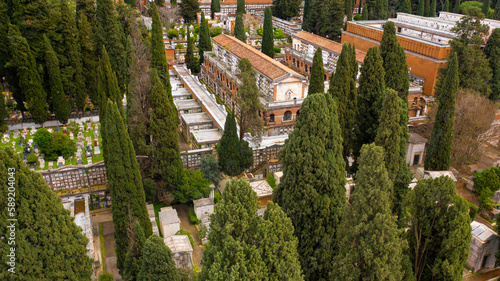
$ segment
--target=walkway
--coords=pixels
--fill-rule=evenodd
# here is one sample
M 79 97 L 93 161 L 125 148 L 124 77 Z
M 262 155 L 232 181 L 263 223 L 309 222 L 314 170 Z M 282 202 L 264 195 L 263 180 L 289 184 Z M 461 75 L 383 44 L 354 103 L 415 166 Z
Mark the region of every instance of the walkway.
M 485 272 L 466 278 L 465 281 L 481 281 L 498 280 L 498 277 L 500 277 L 500 268 L 498 268 Z
M 57 120 L 52 120 L 50 121 L 46 121 L 46 122 L 42 124 L 38 124 L 31 122 L 27 122 L 19 123 L 12 125 L 8 125 L 10 131 L 11 130 L 17 130 L 25 128 L 29 128 L 36 127 L 34 128 L 47 127 L 52 127 L 61 126 L 65 125 L 61 123 Z M 92 123 L 96 123 L 99 122 L 99 116 L 90 116 L 88 117 L 76 118 L 69 119 L 68 122 L 70 122 L 74 121 L 77 123 L 86 123 L 90 119 Z
M 189 211 L 190 207 L 185 204 L 179 204 L 177 205 L 173 205 L 172 207 L 177 210 L 178 215 L 181 223 L 181 227 L 191 233 L 193 237 L 194 242 L 193 251 L 193 262 L 196 267 L 201 268 L 201 262 L 203 250 L 202 242 L 194 225 L 190 222 L 189 217 Z

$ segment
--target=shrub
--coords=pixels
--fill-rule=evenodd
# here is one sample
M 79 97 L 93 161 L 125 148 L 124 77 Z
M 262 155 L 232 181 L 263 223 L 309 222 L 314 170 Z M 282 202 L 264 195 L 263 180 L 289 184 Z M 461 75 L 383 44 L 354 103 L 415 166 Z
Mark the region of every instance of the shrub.
M 211 182 L 203 177 L 203 173 L 199 170 L 193 171 L 187 169 L 182 171 L 182 177 L 181 184 L 177 186 L 176 190 L 174 191 L 175 201 L 182 203 L 187 203 L 194 200 L 204 197 L 208 197 L 211 191 L 210 184 Z
M 259 27 L 261 28 L 257 29 L 257 34 L 261 36 L 263 36 L 263 27 Z
M 220 194 L 219 190 L 215 190 L 214 193 L 214 204 L 218 203 L 221 199 L 221 192 Z
M 114 279 L 112 274 L 110 273 L 105 273 L 101 275 L 100 275 L 98 280 L 101 281 L 113 281 Z
M 38 146 L 41 151 L 41 152 L 45 154 L 47 146 L 48 147 L 49 146 L 52 139 L 51 133 L 45 128 L 41 128 L 37 130 L 37 131 L 34 135 L 33 139 L 34 141 Z
M 47 160 L 52 161 L 56 160 L 58 156 L 63 156 L 66 160 L 73 156 L 76 151 L 76 146 L 74 142 L 70 140 L 68 136 L 60 132 L 56 132 L 52 134 L 52 138 L 50 144 L 46 149 L 46 155 Z
M 169 29 L 167 32 L 167 36 L 169 39 L 173 39 L 174 37 L 178 39 L 179 37 L 179 33 L 177 29 Z
M 145 193 L 146 201 L 150 201 L 151 202 L 155 200 L 156 190 L 156 188 L 154 182 L 150 179 L 147 179 L 143 180 L 143 186 Z
M 475 217 L 479 211 L 479 208 L 475 206 L 475 205 L 468 201 L 467 201 L 469 208 L 469 214 L 471 218 L 471 220 L 474 220 Z
M 184 45 L 180 43 L 176 44 L 175 50 L 176 49 L 180 50 L 185 49 Z
M 34 152 L 32 152 L 32 153 L 28 155 L 26 159 L 28 163 L 33 163 L 37 162 L 38 158 Z
M 267 176 L 267 181 L 272 188 L 275 189 L 276 187 L 276 180 L 274 176 L 272 174 L 268 173 Z
M 281 48 L 277 47 L 274 47 L 274 52 L 277 53 L 281 53 Z
M 197 217 L 194 211 L 194 208 L 191 207 L 188 212 L 190 221 L 192 223 L 195 225 L 200 224 L 198 223 L 202 223 L 201 222 Z
M 198 24 L 194 24 L 193 33 L 195 34 L 199 34 L 200 30 L 200 28 Z
M 285 34 L 284 33 L 280 28 L 276 28 L 274 31 L 274 39 L 281 39 L 285 38 Z
M 357 21 L 361 20 L 361 16 L 362 15 L 358 14 L 354 16 L 354 20 Z
M 213 37 L 217 36 L 222 34 L 223 30 L 223 28 L 221 27 L 211 27 L 209 30 L 210 36 Z
M 495 191 L 499 190 L 500 186 L 500 169 L 496 167 L 491 167 L 487 169 L 486 168 L 483 172 L 479 172 L 475 174 L 475 180 L 474 178 L 476 192 L 479 194 L 479 199 L 480 207 L 490 210 L 494 208 L 494 202 L 491 197 Z
M 185 39 L 186 33 L 186 29 L 183 27 L 179 29 L 180 33 L 183 39 L 184 37 Z

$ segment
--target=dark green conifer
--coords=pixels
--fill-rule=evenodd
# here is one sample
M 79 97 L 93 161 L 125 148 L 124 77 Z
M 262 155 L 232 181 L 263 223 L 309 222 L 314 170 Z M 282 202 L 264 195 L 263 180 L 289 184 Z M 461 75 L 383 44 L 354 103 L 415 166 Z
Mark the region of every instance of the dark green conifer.
M 411 1 L 409 0 L 399 0 L 398 3 L 398 11 L 405 13 L 411 14 L 412 12 L 411 5 Z
M 341 31 L 344 25 L 343 19 L 345 14 L 344 0 L 330 0 L 326 1 L 322 0 L 313 0 L 312 4 L 312 13 L 311 17 L 313 22 L 311 24 L 314 28 L 313 33 L 323 36 L 336 41 L 340 41 Z
M 234 37 L 235 37 L 245 43 L 246 43 L 246 35 L 244 29 L 244 24 L 241 15 L 237 15 L 236 17 L 235 24 L 234 33 Z
M 448 12 L 450 11 L 449 5 L 450 6 L 449 0 L 446 0 L 443 8 L 443 11 Z
M 384 163 L 384 152 L 382 148 L 373 144 L 367 144 L 362 147 L 359 159 L 359 169 L 356 175 L 356 186 L 350 197 L 350 205 L 343 207 L 346 217 L 342 222 L 339 232 L 339 255 L 333 260 L 334 270 L 331 276 L 332 280 L 403 280 L 402 259 L 405 242 L 401 237 L 403 230 L 399 230 L 391 213 L 391 200 L 392 184 Z M 393 98 L 398 99 L 397 94 L 393 91 Z
M 46 63 L 46 68 L 48 75 L 52 101 L 52 107 L 56 118 L 63 124 L 67 123 L 70 112 L 68 101 L 66 97 L 62 82 L 61 75 L 59 67 L 59 62 L 57 56 L 50 43 L 50 42 L 45 35 L 44 38 L 46 45 L 46 55 L 45 59 Z
M 388 11 L 388 0 L 375 0 L 374 19 L 380 20 L 387 19 Z
M 48 106 L 46 100 L 47 95 L 43 87 L 42 77 L 40 77 L 39 68 L 30 47 L 25 39 L 18 30 L 17 26 L 9 25 L 8 37 L 12 54 L 12 59 L 8 67 L 15 67 L 17 70 L 17 76 L 19 80 L 20 91 L 22 91 L 23 100 L 25 100 L 27 109 L 32 115 L 35 122 L 42 125 L 49 117 Z
M 347 21 L 351 21 L 352 19 L 353 10 L 353 6 L 354 4 L 352 0 L 346 0 L 344 4 L 345 10 L 345 14 L 347 18 Z
M 496 101 L 500 98 L 500 29 L 495 29 L 490 36 L 484 49 L 485 54 L 488 59 L 489 63 L 492 73 L 492 78 L 490 81 L 491 94 L 489 95 L 489 99 Z
M 271 10 L 268 6 L 265 10 L 264 15 L 264 24 L 263 29 L 262 46 L 261 51 L 265 54 L 272 58 L 274 58 L 274 52 L 273 31 L 272 14 Z
M 75 280 L 90 281 L 93 270 L 93 260 L 87 256 L 87 247 L 88 240 L 82 232 L 81 228 L 75 224 L 70 214 L 63 206 L 59 197 L 50 189 L 45 180 L 38 172 L 30 171 L 29 168 L 12 148 L 0 148 L 0 188 L 3 195 L 0 204 L 1 211 L 0 218 L 4 222 L 0 224 L 0 232 L 5 235 L 1 245 L 2 262 L 0 264 L 0 280 Z M 10 233 L 8 225 L 16 224 L 15 233 L 15 254 L 16 258 L 15 273 L 7 271 L 12 267 L 7 263 L 7 255 L 11 253 L 7 238 Z M 11 215 L 7 210 L 13 206 L 9 202 L 15 202 L 15 212 Z M 14 187 L 14 196 L 7 196 L 13 190 L 9 187 Z M 15 222 L 8 222 L 7 219 L 15 219 Z M 14 201 L 6 200 L 13 197 Z
M 455 112 L 456 95 L 458 88 L 459 81 L 458 74 L 458 62 L 456 54 L 452 52 L 449 57 L 445 68 L 440 69 L 438 76 L 438 80 L 435 93 L 438 100 L 438 109 L 429 145 L 426 150 L 426 155 L 424 163 L 426 170 L 436 171 L 443 170 L 449 170 L 451 155 L 451 149 L 453 138 L 453 128 Z
M 157 70 L 157 74 L 162 82 L 165 90 L 167 94 L 171 95 L 171 87 L 169 74 L 168 63 L 166 58 L 165 47 L 163 40 L 163 32 L 162 25 L 157 8 L 155 3 L 153 3 L 152 8 L 152 15 L 151 48 L 151 68 L 155 68 Z M 171 100 L 171 106 L 174 107 L 173 100 Z
M 324 69 L 322 54 L 322 48 L 318 47 L 314 55 L 313 60 L 310 79 L 308 89 L 308 95 L 319 93 L 324 93 L 325 72 Z
M 385 93 L 385 97 L 383 101 L 379 119 L 379 126 L 375 140 L 375 144 L 383 148 L 384 152 L 384 158 L 387 168 L 389 179 L 393 182 L 399 171 L 399 167 L 401 126 L 400 121 L 401 109 L 397 92 L 391 89 L 387 89 Z M 392 191 L 388 193 L 392 198 Z
M 237 0 L 237 8 L 236 13 L 237 15 L 246 14 L 245 0 Z
M 359 152 L 363 144 L 368 144 L 374 142 L 379 124 L 379 117 L 382 106 L 383 96 L 385 89 L 385 71 L 383 67 L 383 61 L 380 55 L 379 48 L 375 46 L 369 49 L 360 70 L 361 74 L 360 73 L 358 92 L 358 110 L 356 132 L 356 145 L 353 153 L 356 158 L 359 156 Z
M 103 149 L 106 171 L 113 209 L 112 216 L 113 214 L 114 235 L 116 246 L 117 266 L 123 274 L 125 260 L 127 251 L 129 247 L 128 232 L 131 223 L 130 218 L 137 219 L 144 231 L 144 236 L 149 237 L 152 233 L 152 226 L 147 213 L 144 190 L 135 152 L 128 134 L 122 117 L 115 103 L 108 100 L 105 118 L 107 119 L 102 125 Z
M 199 1 L 197 0 L 185 0 L 180 2 L 179 6 L 181 11 L 181 15 L 184 19 L 185 24 L 186 23 L 191 22 L 195 22 L 197 19 L 197 14 L 200 10 L 199 5 Z
M 137 280 L 137 277 L 141 269 L 142 264 L 143 252 L 144 245 L 146 241 L 145 235 L 140 223 L 136 221 L 133 225 L 130 225 L 129 234 L 129 247 L 126 256 L 124 264 L 124 270 L 123 279 L 126 281 L 132 281 Z
M 490 0 L 484 0 L 482 7 L 482 12 L 487 19 L 489 15 L 490 4 Z
M 436 0 L 431 0 L 429 10 L 429 14 L 426 16 L 430 17 L 434 17 L 436 13 Z
M 430 12 L 431 0 L 425 0 L 424 12 L 424 16 L 429 17 Z
M 500 1 L 497 1 L 495 7 L 494 11 L 494 15 L 493 18 L 497 20 L 500 20 Z
M 295 236 L 299 239 L 298 249 L 299 257 L 306 280 L 319 280 L 328 279 L 329 274 L 333 269 L 332 262 L 337 248 L 335 239 L 338 227 L 342 219 L 341 210 L 345 204 L 345 163 L 342 156 L 342 140 L 335 101 L 329 95 L 315 94 L 307 97 L 302 104 L 300 115 L 292 132 L 280 153 L 280 157 L 283 167 L 283 176 L 273 194 L 273 201 L 280 205 L 283 210 L 292 221 L 295 228 Z
M 352 57 L 352 45 L 345 43 L 337 63 L 336 71 L 331 79 L 328 94 L 335 100 L 338 105 L 338 119 L 340 124 L 342 140 L 343 140 L 343 155 L 346 166 L 348 162 L 347 160 L 350 155 L 354 142 L 354 129 L 356 121 L 357 105 L 357 92 L 353 72 Z
M 170 187 L 174 187 L 181 182 L 181 174 L 183 167 L 178 144 L 177 125 L 177 120 L 176 109 L 172 108 L 169 96 L 166 92 L 157 74 L 156 69 L 151 69 L 150 76 L 152 87 L 151 92 L 148 96 L 148 102 L 151 106 L 151 122 L 150 126 L 153 148 L 153 156 L 152 154 L 153 166 L 152 173 L 156 179 L 161 179 L 167 183 Z
M 0 132 L 3 133 L 7 132 L 9 129 L 7 125 L 7 123 L 5 119 L 6 118 L 8 117 L 8 113 L 5 102 L 5 98 L 2 96 L 0 96 Z
M 422 16 L 424 16 L 425 10 L 424 4 L 425 6 L 425 0 L 419 0 L 418 3 L 417 15 Z
M 409 244 L 409 253 L 417 280 L 462 280 L 463 271 L 470 249 L 471 234 L 470 219 L 467 202 L 456 194 L 456 185 L 450 177 L 443 176 L 435 179 L 426 179 L 420 180 L 413 190 L 409 190 L 405 202 L 405 209 L 409 210 L 406 237 Z
M 300 9 L 301 1 L 297 0 L 276 0 L 274 1 L 273 2 L 272 11 L 272 15 L 285 20 L 289 20 L 294 17 L 299 15 Z
M 85 15 L 87 19 L 88 23 L 89 22 L 93 24 L 89 24 L 92 26 L 92 30 L 97 30 L 97 26 L 93 25 L 96 24 L 96 18 L 95 20 L 96 12 L 96 8 L 95 1 L 91 0 L 76 0 L 76 20 L 79 21 L 81 17 L 81 15 Z
M 200 65 L 202 64 L 204 59 L 204 55 L 203 55 L 205 51 L 210 51 L 212 50 L 211 39 L 209 31 L 208 24 L 207 20 L 205 19 L 205 15 L 203 11 L 202 10 L 201 15 L 200 31 L 199 38 L 199 45 L 198 45 Z
M 262 105 L 260 99 L 260 92 L 257 83 L 257 74 L 248 58 L 242 58 L 238 64 L 238 66 L 241 72 L 241 78 L 242 82 L 237 93 L 239 99 L 238 102 L 239 109 L 240 133 L 239 137 L 242 141 L 245 133 L 248 132 L 255 138 L 256 142 L 260 142 L 262 134 L 263 126 L 262 118 L 258 115 L 262 109 Z
M 83 12 L 78 21 L 79 42 L 81 49 L 82 64 L 83 74 L 85 82 L 85 87 L 84 91 L 94 104 L 98 104 L 97 95 L 97 71 L 98 61 L 96 57 L 96 52 L 95 48 L 96 44 L 92 26 Z
M 380 48 L 381 56 L 384 62 L 385 78 L 386 87 L 396 90 L 398 93 L 399 97 L 406 101 L 408 100 L 409 83 L 408 68 L 406 60 L 406 55 L 403 48 L 398 41 L 396 34 L 394 23 L 390 21 L 387 21 L 384 27 L 384 32 L 381 41 Z
M 211 0 L 211 18 L 214 19 L 214 13 L 220 12 L 221 10 L 220 4 L 220 0 Z
M 105 114 L 107 109 L 107 105 L 108 99 L 117 104 L 119 110 L 123 116 L 122 101 L 122 95 L 118 86 L 117 78 L 114 71 L 112 70 L 108 54 L 105 47 L 103 45 L 102 55 L 99 61 L 98 71 L 98 81 L 97 94 L 100 108 L 99 112 L 100 120 L 105 120 Z
M 195 69 L 195 64 L 196 64 L 193 52 L 193 41 L 190 36 L 189 24 L 187 27 L 187 40 L 188 44 L 186 53 L 185 58 L 185 63 L 189 70 L 190 69 L 193 73 Z
M 175 281 L 181 280 L 180 276 L 177 270 L 176 265 L 172 257 L 172 252 L 165 244 L 163 239 L 156 235 L 152 235 L 146 242 L 143 251 L 143 258 L 141 270 L 138 276 L 137 280 L 146 281 L 162 280 Z
M 313 32 L 314 28 L 312 22 L 313 22 L 312 13 L 312 4 L 313 0 L 305 0 L 304 5 L 303 18 L 303 22 L 302 26 L 303 30 L 310 32 Z
M 460 2 L 462 1 L 458 0 L 455 0 L 455 2 L 453 10 L 454 13 L 460 13 Z

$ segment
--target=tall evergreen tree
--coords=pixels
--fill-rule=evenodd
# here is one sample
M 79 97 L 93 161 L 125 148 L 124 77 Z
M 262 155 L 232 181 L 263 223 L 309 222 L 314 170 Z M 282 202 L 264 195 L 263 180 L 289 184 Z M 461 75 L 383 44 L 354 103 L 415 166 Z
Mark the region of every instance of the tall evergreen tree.
M 347 18 L 347 21 L 351 21 L 352 19 L 353 10 L 353 6 L 354 4 L 352 0 L 345 0 L 344 6 L 345 8 L 345 14 Z
M 299 15 L 300 11 L 300 9 L 301 1 L 297 0 L 274 0 L 273 2 L 272 11 L 272 15 L 285 20 L 289 20 L 294 17 Z
M 460 5 L 461 1 L 459 0 L 455 0 L 455 2 L 453 10 L 454 13 L 460 13 Z
M 25 110 L 24 105 L 25 98 L 22 92 L 19 88 L 19 79 L 17 76 L 17 70 L 14 65 L 8 64 L 12 59 L 12 52 L 10 48 L 10 44 L 8 36 L 10 23 L 7 4 L 2 0 L 0 3 L 0 76 L 5 78 L 9 86 L 9 90 L 12 94 L 14 99 L 17 103 L 17 109 L 23 111 Z
M 333 40 L 340 41 L 341 31 L 344 24 L 343 20 L 345 13 L 344 0 L 331 0 L 327 1 L 319 0 L 314 0 L 312 8 L 312 16 L 313 21 L 312 26 L 315 28 L 313 32 L 314 33 Z
M 118 105 L 120 112 L 122 112 L 122 95 L 118 86 L 117 78 L 114 71 L 112 70 L 110 61 L 106 50 L 103 45 L 102 56 L 99 62 L 98 71 L 98 92 L 97 94 L 100 108 L 99 115 L 101 122 L 105 122 L 105 115 L 107 108 L 107 104 L 108 100 L 110 100 Z M 102 132 L 103 126 L 101 126 L 101 134 Z
M 490 95 L 489 94 L 489 99 L 496 101 L 500 98 L 500 29 L 495 29 L 490 36 L 484 49 L 485 54 L 488 59 L 490 68 L 492 72 L 492 78 L 490 81 L 490 87 L 492 91 Z
M 409 245 L 410 258 L 414 266 L 414 271 L 418 281 L 423 280 L 462 280 L 463 269 L 469 253 L 471 236 L 470 218 L 466 201 L 456 194 L 456 186 L 452 179 L 446 175 L 438 178 L 420 180 L 413 190 L 409 190 L 405 203 L 406 208 L 409 212 L 408 229 L 406 235 Z
M 211 223 L 211 230 L 209 234 L 209 245 L 203 255 L 203 268 L 200 276 L 200 280 L 276 280 L 282 278 L 289 280 L 301 280 L 297 249 L 297 240 L 293 235 L 293 226 L 291 221 L 284 213 L 278 205 L 270 203 L 262 219 L 257 214 L 257 196 L 246 181 L 233 179 L 231 182 L 227 183 L 221 200 L 217 205 Z
M 239 140 L 237 131 L 235 118 L 233 113 L 229 113 L 226 118 L 223 136 L 222 136 L 217 149 L 217 153 L 219 157 L 219 163 L 221 170 L 228 175 L 233 176 L 239 175 L 241 173 L 246 169 L 253 165 L 253 153 L 247 142 L 244 140 Z
M 237 15 L 236 17 L 234 31 L 234 37 L 235 37 L 246 44 L 246 35 L 244 29 L 244 24 L 241 15 Z
M 113 213 L 114 235 L 116 246 L 117 266 L 123 274 L 125 259 L 129 244 L 128 235 L 128 231 L 131 217 L 137 219 L 144 231 L 145 236 L 148 237 L 152 235 L 152 227 L 148 215 L 145 202 L 145 196 L 138 164 L 136 159 L 136 155 L 129 137 L 124 123 L 116 104 L 110 101 L 107 103 L 106 116 L 106 120 L 103 125 L 103 150 L 105 158 L 105 164 L 111 198 L 113 206 Z
M 214 13 L 220 12 L 221 11 L 220 0 L 211 0 L 211 17 L 212 19 L 216 18 L 214 17 Z
M 40 76 L 39 69 L 31 49 L 26 40 L 21 34 L 17 26 L 9 25 L 8 37 L 12 54 L 12 59 L 8 66 L 17 68 L 17 74 L 19 81 L 19 85 L 22 92 L 23 101 L 26 100 L 27 109 L 32 115 L 35 122 L 42 125 L 49 117 L 48 110 L 48 106 L 46 102 L 46 97 L 47 95 L 43 87 L 42 79 Z
M 1 148 L 0 153 L 0 178 L 2 193 L 6 195 L 0 201 L 0 206 L 4 211 L 0 213 L 0 218 L 4 223 L 0 224 L 0 232 L 6 235 L 0 245 L 0 252 L 2 256 L 0 280 L 91 280 L 93 260 L 88 257 L 86 248 L 88 240 L 82 233 L 81 228 L 77 226 L 61 203 L 61 199 L 50 189 L 45 180 L 39 173 L 30 170 L 17 153 L 11 148 Z M 13 240 L 7 238 L 12 229 L 11 225 L 15 225 L 15 273 L 8 271 L 11 267 L 7 262 L 13 246 L 6 243 Z M 11 202 L 15 202 L 15 211 L 7 212 L 12 206 Z M 8 222 L 8 219 L 15 219 L 17 222 Z M 16 196 L 8 196 L 12 191 Z M 6 200 L 13 197 L 14 201 Z
M 399 0 L 398 3 L 398 11 L 405 13 L 411 14 L 412 13 L 411 2 L 410 0 Z
M 406 101 L 408 100 L 409 83 L 408 68 L 406 60 L 406 55 L 403 48 L 398 41 L 396 34 L 394 23 L 391 21 L 387 21 L 384 27 L 384 32 L 381 41 L 380 48 L 381 56 L 384 62 L 385 76 L 385 81 L 386 87 L 396 90 L 398 93 L 399 97 Z
M 388 15 L 388 0 L 375 0 L 374 19 L 382 20 L 383 19 L 387 19 Z
M 322 54 L 322 48 L 318 47 L 314 55 L 313 60 L 310 79 L 308 89 L 308 95 L 319 93 L 324 93 L 325 72 L 324 69 Z
M 500 20 L 500 1 L 497 0 L 494 11 L 494 15 L 493 18 L 497 20 Z
M 389 89 L 385 93 L 385 97 L 382 104 L 382 108 L 379 119 L 379 126 L 375 140 L 375 144 L 383 148 L 384 152 L 384 158 L 387 168 L 387 172 L 390 180 L 393 182 L 399 170 L 400 142 L 400 133 L 401 127 L 400 120 L 401 110 L 398 96 L 396 91 Z M 392 198 L 392 190 L 388 193 Z
M 345 207 L 346 218 L 342 222 L 339 232 L 339 254 L 333 262 L 334 268 L 332 276 L 333 280 L 403 280 L 402 260 L 405 243 L 401 237 L 402 231 L 398 229 L 391 213 L 391 198 L 392 182 L 385 167 L 383 149 L 373 144 L 367 144 L 362 147 L 355 187 L 350 197 L 351 205 Z M 397 95 L 394 91 L 393 98 L 398 99 Z
M 430 11 L 430 6 L 431 0 L 425 0 L 424 12 L 424 16 L 429 17 Z
M 303 30 L 310 32 L 313 32 L 314 30 L 312 14 L 312 6 L 313 0 L 306 0 L 304 1 L 304 5 L 303 18 L 302 16 L 303 21 L 302 26 Z
M 190 34 L 189 25 L 187 27 L 187 40 L 188 44 L 185 57 L 185 63 L 189 70 L 190 69 L 193 73 L 196 68 L 195 65 L 196 64 L 193 52 L 194 52 L 193 41 L 191 38 Z
M 488 18 L 489 14 L 490 4 L 490 0 L 484 0 L 482 7 L 482 13 L 484 14 L 485 18 Z
M 112 68 L 116 74 L 119 87 L 122 92 L 125 90 L 126 79 L 125 78 L 128 72 L 126 61 L 126 53 L 125 51 L 123 29 L 119 21 L 117 21 L 117 17 L 112 0 L 96 0 L 96 17 L 98 25 L 96 36 L 97 38 L 97 46 L 101 56 L 102 47 L 105 46 L 108 53 Z
M 336 71 L 332 78 L 331 77 L 328 93 L 336 102 L 338 106 L 338 119 L 340 124 L 342 140 L 343 140 L 343 155 L 346 166 L 348 163 L 348 158 L 350 155 L 353 147 L 357 108 L 357 91 L 355 85 L 351 55 L 353 46 L 347 43 L 343 45 L 342 51 L 338 60 Z
M 129 234 L 129 247 L 126 256 L 124 264 L 124 272 L 123 279 L 126 281 L 132 281 L 137 280 L 137 277 L 141 269 L 142 264 L 143 252 L 144 245 L 146 241 L 145 235 L 140 223 L 136 221 L 133 225 L 130 225 Z
M 199 5 L 199 1 L 197 0 L 186 0 L 180 2 L 179 5 L 181 11 L 181 15 L 184 19 L 184 22 L 188 23 L 189 22 L 195 22 L 197 18 L 197 14 L 200 10 Z
M 59 67 L 59 62 L 57 56 L 50 43 L 50 42 L 45 35 L 44 37 L 46 45 L 46 58 L 45 56 L 46 65 L 52 97 L 52 107 L 54 111 L 55 117 L 63 124 L 67 123 L 70 112 L 68 101 L 65 94 L 64 88 L 62 82 L 61 75 Z
M 380 55 L 379 48 L 375 46 L 369 49 L 360 70 L 361 74 L 359 79 L 358 96 L 358 111 L 356 129 L 356 145 L 353 153 L 356 158 L 359 157 L 359 152 L 363 144 L 368 144 L 374 142 L 376 137 L 379 124 L 379 117 L 382 106 L 383 97 L 385 89 L 385 71 L 383 67 L 383 61 Z
M 86 94 L 91 100 L 94 104 L 98 104 L 97 95 L 96 97 L 97 89 L 97 69 L 98 61 L 96 57 L 96 53 L 95 46 L 96 46 L 95 37 L 92 28 L 91 22 L 95 22 L 93 21 L 89 22 L 86 15 L 83 12 L 79 18 L 77 26 L 78 26 L 79 37 L 78 36 L 81 49 L 82 65 L 83 75 L 85 83 L 85 90 Z
M 429 12 L 427 16 L 430 17 L 434 17 L 436 14 L 436 0 L 431 0 L 429 8 Z
M 342 157 L 342 140 L 335 101 L 329 95 L 315 94 L 307 97 L 301 107 L 301 113 L 292 132 L 280 153 L 280 157 L 283 167 L 283 176 L 277 188 L 273 194 L 273 201 L 280 205 L 283 210 L 292 221 L 295 228 L 295 236 L 299 239 L 298 251 L 303 271 L 307 280 L 319 280 L 326 279 L 333 268 L 331 263 L 336 251 L 336 233 L 342 219 L 341 209 L 345 204 L 345 163 Z
M 8 116 L 8 113 L 5 102 L 5 99 L 2 94 L 2 96 L 0 96 L 0 132 L 3 133 L 7 132 L 9 129 L 5 120 Z
M 448 12 L 450 11 L 450 5 L 449 0 L 446 0 L 443 8 L 443 11 Z
M 237 15 L 246 14 L 245 0 L 237 0 L 237 6 L 236 13 Z
M 181 280 L 180 276 L 177 270 L 176 265 L 172 257 L 172 252 L 165 244 L 162 238 L 156 235 L 153 235 L 148 238 L 144 246 L 143 252 L 142 267 L 137 279 L 141 281 L 152 281 L 156 280 L 161 281 L 177 281 Z
M 204 59 L 203 55 L 205 51 L 210 51 L 212 50 L 211 39 L 207 20 L 205 19 L 205 15 L 203 11 L 202 10 L 201 15 L 200 31 L 199 38 L 199 43 L 198 47 L 199 51 L 199 56 L 200 64 L 202 64 Z
M 238 66 L 241 72 L 241 77 L 242 83 L 238 89 L 237 94 L 239 98 L 238 104 L 240 112 L 239 121 L 240 119 L 240 132 L 239 139 L 242 141 L 246 132 L 250 132 L 252 136 L 256 137 L 256 141 L 260 143 L 263 127 L 263 123 L 259 113 L 262 109 L 262 105 L 260 101 L 260 92 L 257 85 L 256 73 L 250 61 L 246 58 L 242 58 L 239 63 Z
M 416 14 L 420 16 L 424 16 L 425 10 L 425 0 L 418 0 L 418 7 L 417 12 Z M 457 1 L 459 0 L 455 0 Z
M 273 37 L 274 35 L 272 19 L 272 14 L 271 10 L 268 6 L 265 10 L 264 15 L 263 35 L 262 40 L 262 46 L 261 51 L 265 54 L 272 58 L 274 58 L 274 46 Z
M 82 15 L 86 16 L 88 22 L 93 23 L 89 25 L 91 25 L 94 31 L 97 29 L 95 16 L 96 18 L 96 6 L 95 1 L 91 0 L 76 0 L 76 20 L 78 21 L 80 20 Z
M 148 101 L 151 106 L 151 119 L 150 128 L 153 147 L 153 156 L 152 154 L 153 166 L 152 173 L 155 178 L 164 180 L 170 187 L 176 186 L 181 181 L 181 174 L 183 167 L 178 144 L 176 109 L 172 107 L 168 96 L 157 74 L 156 69 L 151 69 L 150 76 L 152 87 L 151 92 L 148 96 Z
M 152 20 L 151 43 L 151 68 L 155 68 L 157 70 L 157 74 L 162 82 L 165 90 L 170 97 L 171 95 L 171 87 L 169 74 L 168 63 L 166 58 L 165 47 L 163 40 L 163 32 L 162 25 L 157 8 L 155 3 L 153 3 L 152 8 Z M 173 99 L 169 98 L 171 99 L 170 104 L 174 109 Z
M 456 95 L 458 88 L 459 81 L 458 72 L 458 62 L 456 54 L 452 52 L 449 57 L 445 68 L 440 69 L 438 77 L 438 81 L 436 87 L 436 94 L 439 104 L 433 129 L 430 142 L 427 148 L 424 164 L 426 170 L 449 170 L 451 155 L 451 149 L 453 138 L 453 128 L 455 112 Z
M 86 104 L 86 100 L 87 96 L 85 90 L 85 83 L 83 75 L 81 52 L 80 44 L 78 36 L 78 31 L 73 12 L 70 10 L 69 5 L 66 0 L 61 0 L 60 5 L 60 12 L 61 16 L 58 22 L 58 32 L 61 36 L 61 41 L 56 46 L 57 49 L 62 81 L 66 95 L 70 97 L 73 105 L 75 105 L 78 110 L 82 111 Z

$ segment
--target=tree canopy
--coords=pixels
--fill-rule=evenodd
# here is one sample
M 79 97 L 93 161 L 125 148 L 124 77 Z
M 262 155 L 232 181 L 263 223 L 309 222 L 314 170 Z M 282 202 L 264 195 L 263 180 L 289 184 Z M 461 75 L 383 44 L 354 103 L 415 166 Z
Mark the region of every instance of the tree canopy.
M 325 73 L 323 63 L 322 52 L 322 48 L 318 47 L 314 55 L 312 64 L 311 71 L 310 79 L 308 89 L 308 95 L 319 93 L 324 93 L 325 79 Z
M 137 280 L 144 281 L 179 281 L 181 279 L 172 256 L 172 252 L 165 244 L 163 239 L 156 235 L 151 235 L 145 243 L 143 250 L 143 254 L 141 270 L 138 275 Z

